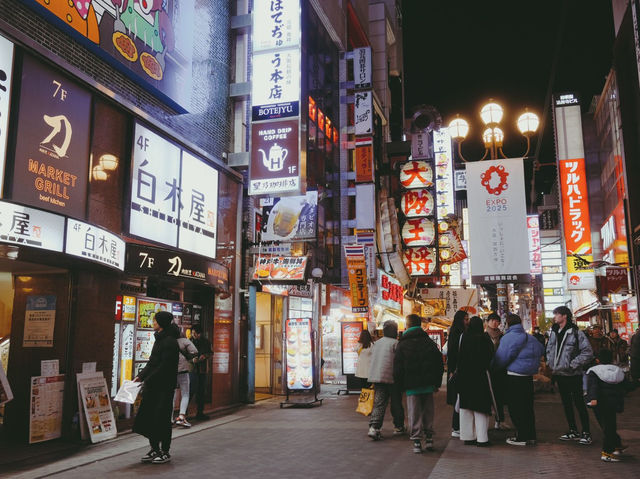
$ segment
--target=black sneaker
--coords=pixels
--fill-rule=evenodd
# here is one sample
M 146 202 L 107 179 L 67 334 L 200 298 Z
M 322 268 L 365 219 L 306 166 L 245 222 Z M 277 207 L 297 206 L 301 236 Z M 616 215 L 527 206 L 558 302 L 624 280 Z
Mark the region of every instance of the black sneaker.
M 414 440 L 413 443 L 413 452 L 416 453 L 421 453 L 423 452 L 422 449 L 421 441 L 419 440 Z
M 425 439 L 425 450 L 430 451 L 430 452 L 434 451 L 434 445 L 433 438 L 426 437 L 428 438 Z
M 172 459 L 171 458 L 170 454 L 166 452 L 161 452 L 156 455 L 151 462 L 153 463 L 151 464 L 163 464 L 168 462 Z
M 577 431 L 573 430 L 570 430 L 570 431 L 557 438 L 564 441 L 578 440 L 580 439 L 580 435 Z
M 151 449 L 146 455 L 141 458 L 141 462 L 144 463 L 151 463 L 155 457 L 159 454 L 159 451 L 158 451 Z
M 583 432 L 581 437 L 579 440 L 579 444 L 584 445 L 588 445 L 592 444 L 593 441 L 592 440 L 591 434 L 587 432 Z

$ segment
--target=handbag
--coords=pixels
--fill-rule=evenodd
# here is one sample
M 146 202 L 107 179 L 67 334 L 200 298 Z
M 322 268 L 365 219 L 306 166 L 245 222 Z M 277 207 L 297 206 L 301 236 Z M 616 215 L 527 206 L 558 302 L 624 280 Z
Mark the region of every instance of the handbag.
M 362 388 L 358 401 L 356 412 L 357 412 L 366 416 L 370 416 L 373 410 L 374 402 L 374 390 L 373 386 L 370 388 Z

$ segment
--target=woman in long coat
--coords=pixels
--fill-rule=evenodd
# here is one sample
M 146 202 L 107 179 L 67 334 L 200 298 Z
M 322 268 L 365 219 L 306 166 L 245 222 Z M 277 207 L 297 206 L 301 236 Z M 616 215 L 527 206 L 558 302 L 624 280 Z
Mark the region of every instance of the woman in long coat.
M 460 418 L 459 413 L 455 409 L 455 405 L 457 401 L 457 388 L 449 383 L 449 379 L 455 372 L 458 364 L 459 348 L 461 337 L 465 331 L 469 320 L 469 316 L 467 312 L 459 309 L 455 314 L 448 336 L 447 347 L 447 379 L 448 383 L 447 392 L 447 404 L 454 406 L 452 418 L 452 437 L 460 437 Z
M 133 427 L 133 431 L 148 438 L 152 449 L 142 458 L 142 462 L 161 464 L 170 461 L 169 451 L 171 443 L 172 426 L 171 421 L 173 406 L 174 391 L 177 383 L 177 374 L 179 355 L 179 349 L 177 341 L 178 333 L 177 327 L 172 323 L 173 315 L 168 312 L 162 311 L 155 314 L 153 324 L 155 332 L 155 340 L 149 360 L 145 368 L 141 370 L 135 380 L 143 382 L 142 391 L 142 400 Z
M 460 400 L 460 438 L 467 444 L 476 444 L 480 446 L 489 446 L 488 428 L 493 400 L 487 372 L 494 353 L 493 345 L 490 338 L 484 333 L 482 319 L 474 315 L 470 321 L 467 330 L 463 335 L 458 356 L 458 370 L 456 385 Z

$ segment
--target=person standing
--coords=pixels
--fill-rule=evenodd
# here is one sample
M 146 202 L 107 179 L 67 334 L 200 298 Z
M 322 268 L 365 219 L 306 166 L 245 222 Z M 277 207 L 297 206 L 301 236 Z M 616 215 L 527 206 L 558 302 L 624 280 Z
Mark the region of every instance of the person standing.
M 449 332 L 446 346 L 447 366 L 447 404 L 454 406 L 452 417 L 452 437 L 460 437 L 460 416 L 455 407 L 457 400 L 457 392 L 454 387 L 450 387 L 449 380 L 455 375 L 458 363 L 459 348 L 462 336 L 469 322 L 469 317 L 468 313 L 462 310 L 458 310 L 455 314 Z
M 601 326 L 596 324 L 591 327 L 590 334 L 588 337 L 589 343 L 590 343 L 593 355 L 594 358 L 598 356 L 601 349 L 606 348 L 608 342 L 606 337 L 604 337 Z
M 640 378 L 640 328 L 637 328 L 636 332 L 631 338 L 630 346 L 629 350 L 630 354 L 630 371 L 632 379 L 637 383 Z
M 506 391 L 508 391 L 507 402 L 511 419 L 516 430 L 516 436 L 506 439 L 507 444 L 517 446 L 536 445 L 536 436 L 534 402 L 533 375 L 538 372 L 541 358 L 544 353 L 544 347 L 536 338 L 526 333 L 522 325 L 521 319 L 517 314 L 509 313 L 506 320 L 508 328 L 500 343 L 495 355 L 494 364 L 497 368 L 506 370 Z
M 413 443 L 413 453 L 422 453 L 422 442 L 424 438 L 426 450 L 433 451 L 434 394 L 441 387 L 444 367 L 441 353 L 436 344 L 421 327 L 422 318 L 415 314 L 411 314 L 406 317 L 407 329 L 400 339 L 395 351 L 394 368 L 394 383 L 399 390 L 406 392 L 410 439 Z
M 361 333 L 358 341 L 359 345 L 358 355 L 355 376 L 361 380 L 361 388 L 367 387 L 368 383 L 369 370 L 372 352 L 373 351 L 372 346 L 373 343 L 371 335 L 368 330 L 364 329 Z
M 585 335 L 572 321 L 572 312 L 565 306 L 560 306 L 554 309 L 554 324 L 551 331 L 546 351 L 548 364 L 552 371 L 554 381 L 558 386 L 561 397 L 565 415 L 570 430 L 558 439 L 565 441 L 576 440 L 583 445 L 588 445 L 592 443 L 588 414 L 583 397 L 583 368 L 593 361 L 593 352 L 589 341 Z M 574 404 L 579 415 L 582 427 L 582 435 L 578 434 L 574 413 Z
M 628 345 L 626 341 L 619 336 L 617 329 L 612 329 L 607 337 L 606 336 L 607 341 L 605 344 L 605 348 L 611 351 L 613 356 L 612 360 L 612 364 L 617 365 L 623 367 L 627 366 L 628 362 L 628 357 L 627 353 Z
M 191 397 L 195 394 L 196 398 L 197 414 L 195 418 L 201 420 L 209 418 L 204 414 L 205 392 L 205 387 L 207 382 L 208 360 L 212 353 L 211 344 L 203 335 L 201 326 L 197 324 L 192 327 L 192 333 L 193 343 L 198 351 L 198 356 L 193 359 L 194 366 L 193 370 L 190 374 L 191 388 Z
M 190 373 L 193 368 L 192 360 L 198 356 L 198 351 L 194 344 L 182 333 L 178 332 L 179 336 L 177 340 L 180 354 L 179 358 L 177 379 L 178 387 L 175 392 L 173 403 L 177 400 L 178 390 L 180 391 L 180 404 L 179 415 L 174 424 L 187 428 L 192 426 L 187 420 L 186 416 L 190 398 Z M 177 329 L 177 325 L 171 325 L 174 327 Z
M 603 445 L 600 459 L 605 462 L 620 462 L 619 457 L 625 448 L 621 442 L 621 438 L 617 433 L 616 414 L 624 411 L 624 392 L 622 386 L 625 375 L 619 366 L 612 364 L 613 356 L 611 350 L 603 349 L 598 357 L 599 364 L 587 370 L 587 393 L 586 400 L 588 406 L 593 408 L 597 419 L 603 431 Z
M 504 408 L 506 388 L 506 373 L 504 369 L 500 368 L 494 368 L 493 365 L 490 369 L 492 387 L 497 407 L 495 429 L 498 430 L 504 428 Z M 491 313 L 486 320 L 485 331 L 491 340 L 494 347 L 494 354 L 498 348 L 503 334 L 500 329 L 501 319 L 497 313 Z
M 134 381 L 143 383 L 142 388 L 142 400 L 134 422 L 133 431 L 148 438 L 152 449 L 140 460 L 145 463 L 162 464 L 172 460 L 169 452 L 171 444 L 172 427 L 171 420 L 173 406 L 174 390 L 176 388 L 179 350 L 177 340 L 177 330 L 172 323 L 174 315 L 165 311 L 161 311 L 155 314 L 153 322 L 155 340 L 148 363 L 138 374 Z
M 476 316 L 470 319 L 468 328 L 462 337 L 458 359 L 456 384 L 459 396 L 460 420 L 460 439 L 464 441 L 465 445 L 489 446 L 488 429 L 493 400 L 488 372 L 494 353 L 492 342 L 484 332 L 482 319 Z
M 374 385 L 374 406 L 370 418 L 368 436 L 374 440 L 379 440 L 381 436 L 381 430 L 386 409 L 389 401 L 394 425 L 394 435 L 400 435 L 405 433 L 404 420 L 404 412 L 401 393 L 393 383 L 394 359 L 396 346 L 398 342 L 397 338 L 398 330 L 397 324 L 390 320 L 383 323 L 383 337 L 376 341 L 373 346 L 371 361 L 369 368 L 368 381 Z

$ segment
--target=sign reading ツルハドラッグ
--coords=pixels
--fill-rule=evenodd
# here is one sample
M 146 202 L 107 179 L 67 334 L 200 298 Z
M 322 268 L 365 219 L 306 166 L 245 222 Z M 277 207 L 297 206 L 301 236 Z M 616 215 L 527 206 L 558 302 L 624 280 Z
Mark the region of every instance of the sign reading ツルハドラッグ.
M 19 202 L 74 217 L 84 218 L 86 214 L 86 199 L 88 179 L 91 101 L 90 93 L 57 72 L 39 63 L 30 56 L 24 56 L 16 141 L 15 160 L 11 198 Z
M 113 66 L 131 76 L 145 87 L 188 110 L 191 105 L 192 61 L 193 39 L 195 31 L 195 12 L 196 2 L 189 0 L 162 1 L 158 0 L 92 0 L 76 1 L 22 0 L 46 18 L 50 18 L 54 24 L 61 25 L 77 40 L 109 62 Z

